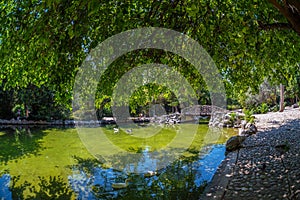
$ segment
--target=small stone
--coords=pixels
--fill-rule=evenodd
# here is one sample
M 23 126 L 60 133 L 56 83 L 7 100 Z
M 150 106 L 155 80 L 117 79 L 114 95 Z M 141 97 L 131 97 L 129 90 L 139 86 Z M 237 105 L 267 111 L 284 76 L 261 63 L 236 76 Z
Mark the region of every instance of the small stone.
M 212 195 L 212 193 L 207 193 L 206 196 L 211 197 Z

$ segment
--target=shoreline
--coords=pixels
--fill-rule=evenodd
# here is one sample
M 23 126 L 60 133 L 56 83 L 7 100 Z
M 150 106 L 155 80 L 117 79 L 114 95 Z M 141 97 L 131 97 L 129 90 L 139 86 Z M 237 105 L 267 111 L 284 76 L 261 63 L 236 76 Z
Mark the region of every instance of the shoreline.
M 115 118 L 111 117 L 104 117 L 100 120 L 85 120 L 63 119 L 47 121 L 45 120 L 35 120 L 37 121 L 32 120 L 28 120 L 24 119 L 20 120 L 13 119 L 9 120 L 5 119 L 0 119 L 0 126 L 40 126 L 38 125 L 45 126 L 102 126 L 112 124 L 116 124 L 116 122 Z M 128 120 L 128 122 L 141 123 L 145 123 L 150 122 L 150 118 L 145 117 L 145 118 L 140 119 L 139 117 L 133 117 Z M 122 123 L 124 122 L 119 122 Z
M 258 114 L 254 115 L 256 119 L 256 125 L 258 129 L 257 133 L 246 138 L 240 149 L 228 153 L 218 168 L 211 181 L 206 188 L 200 199 L 207 199 L 224 200 L 241 198 L 244 199 L 288 199 L 286 200 L 300 199 L 300 133 L 300 110 L 288 107 L 282 112 L 272 112 L 265 114 Z

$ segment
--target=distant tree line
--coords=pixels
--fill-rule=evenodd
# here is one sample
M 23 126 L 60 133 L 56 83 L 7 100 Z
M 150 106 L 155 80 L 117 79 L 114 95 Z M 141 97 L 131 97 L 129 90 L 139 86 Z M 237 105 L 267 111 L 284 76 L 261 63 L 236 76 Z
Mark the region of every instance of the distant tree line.
M 25 88 L 18 89 L 18 88 L 6 90 L 3 90 L 3 83 L 0 87 L 0 119 L 15 119 L 24 120 L 22 119 L 31 120 L 48 120 L 64 119 L 69 118 L 71 113 L 69 108 L 55 101 L 54 94 L 56 92 L 45 87 L 38 87 L 33 85 L 29 85 Z

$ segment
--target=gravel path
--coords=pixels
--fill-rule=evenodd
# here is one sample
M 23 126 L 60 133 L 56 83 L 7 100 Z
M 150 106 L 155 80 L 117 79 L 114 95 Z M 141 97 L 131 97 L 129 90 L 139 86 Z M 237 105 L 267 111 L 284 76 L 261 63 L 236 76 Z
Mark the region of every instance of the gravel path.
M 268 130 L 268 129 L 277 128 L 292 120 L 300 119 L 300 109 L 295 109 L 290 107 L 286 107 L 284 111 L 285 112 L 272 112 L 265 114 L 258 114 L 254 115 L 256 119 L 256 126 L 257 126 L 259 131 Z
M 210 183 L 201 199 L 210 199 L 233 200 L 237 199 L 250 200 L 260 199 L 265 200 L 279 200 L 283 199 L 290 200 L 300 200 L 300 109 L 286 108 L 284 112 L 269 113 L 265 114 L 255 115 L 256 119 L 256 124 L 259 131 L 256 135 L 252 135 L 245 140 L 242 148 L 237 151 L 229 153 L 218 169 L 211 183 Z

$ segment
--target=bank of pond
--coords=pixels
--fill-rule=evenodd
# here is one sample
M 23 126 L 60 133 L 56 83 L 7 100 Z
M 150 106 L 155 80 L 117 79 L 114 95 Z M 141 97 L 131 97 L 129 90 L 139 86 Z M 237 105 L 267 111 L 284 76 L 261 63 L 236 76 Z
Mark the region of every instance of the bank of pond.
M 168 127 L 118 127 L 119 132 L 113 131 L 117 128 L 113 124 L 105 127 L 83 128 L 46 128 L 12 127 L 0 129 L 0 199 L 142 199 L 198 199 L 206 185 L 211 179 L 217 168 L 224 158 L 225 149 L 224 144 L 228 138 L 238 133 L 234 130 L 228 129 L 210 128 L 206 125 L 190 124 L 180 124 Z

